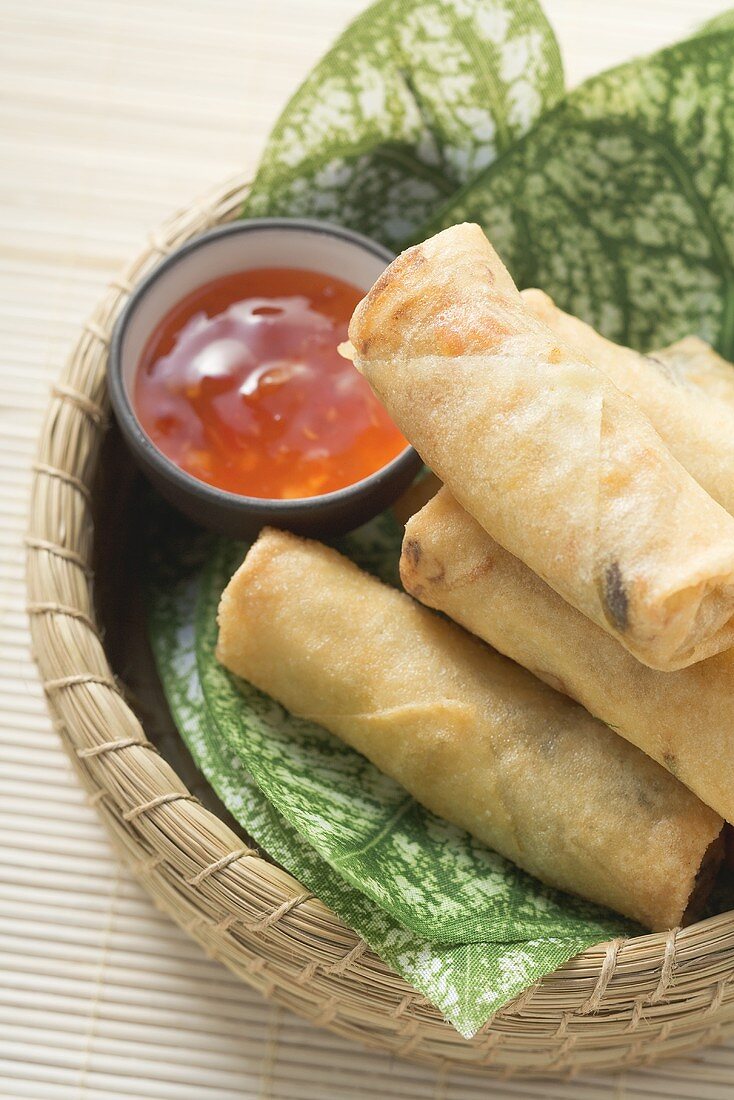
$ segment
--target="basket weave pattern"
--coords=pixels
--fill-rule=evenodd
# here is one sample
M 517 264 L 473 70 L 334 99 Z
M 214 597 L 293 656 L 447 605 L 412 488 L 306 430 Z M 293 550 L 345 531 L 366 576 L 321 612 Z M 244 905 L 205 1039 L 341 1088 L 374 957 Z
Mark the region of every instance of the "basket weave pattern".
M 604 944 L 584 952 L 500 1011 L 471 1042 L 464 1041 L 420 995 L 376 957 L 358 937 L 292 877 L 250 848 L 219 818 L 199 803 L 151 744 L 110 669 L 95 618 L 92 590 L 92 488 L 101 439 L 107 422 L 106 363 L 111 328 L 132 287 L 167 254 L 197 233 L 235 217 L 246 195 L 246 184 L 238 179 L 169 221 L 107 292 L 82 331 L 59 383 L 54 387 L 34 469 L 28 549 L 29 610 L 35 652 L 54 723 L 90 797 L 118 849 L 154 899 L 213 956 L 267 996 L 320 1025 L 371 1046 L 422 1061 L 479 1069 L 500 1076 L 558 1074 L 647 1063 L 717 1041 L 734 1017 L 734 914 L 712 918 L 686 929 Z

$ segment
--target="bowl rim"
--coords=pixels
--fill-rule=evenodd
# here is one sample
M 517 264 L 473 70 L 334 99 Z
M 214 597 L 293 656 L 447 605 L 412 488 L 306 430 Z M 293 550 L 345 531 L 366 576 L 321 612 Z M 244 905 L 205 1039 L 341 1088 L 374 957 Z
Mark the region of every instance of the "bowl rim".
M 394 458 L 363 478 L 330 492 L 313 496 L 283 499 L 234 493 L 198 479 L 181 468 L 158 447 L 142 426 L 123 378 L 122 359 L 124 339 L 132 318 L 153 287 L 185 258 L 225 237 L 249 234 L 265 230 L 294 231 L 329 235 L 368 252 L 389 264 L 396 256 L 387 247 L 356 231 L 329 222 L 305 218 L 270 217 L 242 219 L 212 228 L 187 240 L 164 258 L 134 286 L 114 324 L 110 341 L 107 377 L 111 404 L 126 441 L 140 460 L 155 468 L 157 474 L 182 494 L 205 501 L 211 507 L 257 514 L 267 511 L 277 523 L 338 508 L 368 494 L 416 462 L 416 451 L 409 442 Z

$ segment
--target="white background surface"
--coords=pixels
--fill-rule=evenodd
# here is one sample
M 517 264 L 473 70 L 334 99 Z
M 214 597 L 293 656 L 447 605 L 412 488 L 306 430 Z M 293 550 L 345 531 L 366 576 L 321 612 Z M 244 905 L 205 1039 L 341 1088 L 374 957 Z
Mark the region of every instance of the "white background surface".
M 734 1042 L 693 1059 L 610 1078 L 578 1079 L 571 1083 L 497 1083 L 482 1077 L 445 1076 L 354 1047 L 269 1005 L 214 963 L 153 908 L 131 877 L 118 866 L 50 728 L 29 654 L 24 608 L 22 539 L 33 449 L 48 390 L 77 329 L 107 280 L 166 214 L 221 179 L 255 164 L 265 135 L 286 98 L 347 20 L 364 5 L 356 0 L 0 0 L 0 1096 L 79 1100 L 141 1097 L 153 1100 L 394 1100 L 478 1100 L 479 1096 L 576 1099 L 664 1097 L 719 1100 L 734 1095 Z M 546 0 L 545 7 L 561 42 L 569 83 L 682 36 L 723 5 L 702 0 Z

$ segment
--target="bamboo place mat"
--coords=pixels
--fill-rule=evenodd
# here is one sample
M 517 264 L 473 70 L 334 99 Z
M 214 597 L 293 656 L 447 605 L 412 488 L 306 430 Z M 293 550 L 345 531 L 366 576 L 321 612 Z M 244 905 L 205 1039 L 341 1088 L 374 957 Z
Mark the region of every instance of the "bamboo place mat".
M 347 19 L 362 6 L 355 0 L 0 0 L 0 848 L 0 1096 L 63 1100 L 143 1097 L 152 1100 L 351 1100 L 521 1098 L 671 1097 L 718 1100 L 734 1093 L 734 1041 L 691 1060 L 611 1078 L 586 1078 L 564 1083 L 497 1083 L 478 1077 L 446 1076 L 355 1047 L 268 1004 L 214 963 L 153 907 L 136 883 L 117 863 L 49 725 L 31 657 L 24 605 L 22 542 L 35 440 L 51 383 L 79 326 L 110 276 L 166 215 L 222 179 L 253 164 L 279 106 Z M 561 41 L 571 81 L 681 35 L 723 5 L 699 0 L 545 0 Z

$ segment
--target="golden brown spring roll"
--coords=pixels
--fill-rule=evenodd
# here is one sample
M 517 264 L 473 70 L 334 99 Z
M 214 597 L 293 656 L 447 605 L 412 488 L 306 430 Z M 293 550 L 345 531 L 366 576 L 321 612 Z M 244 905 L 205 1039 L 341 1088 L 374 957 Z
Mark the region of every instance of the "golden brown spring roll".
M 720 356 L 708 342 L 697 336 L 691 335 L 665 347 L 653 350 L 649 357 L 670 374 L 673 381 L 677 381 L 682 385 L 691 384 L 704 390 L 711 396 L 726 402 L 734 409 L 734 365 Z M 404 525 L 408 518 L 419 510 L 441 487 L 441 482 L 433 473 L 429 472 L 409 486 L 392 507 L 399 522 Z
M 729 512 L 734 514 L 734 408 L 703 390 L 690 384 L 663 361 L 609 341 L 584 322 L 558 308 L 549 296 L 537 289 L 522 291 L 522 300 L 534 315 L 568 345 L 583 354 L 642 409 L 671 452 L 705 490 Z
M 662 349 L 657 349 L 650 353 L 651 357 L 682 379 L 699 387 L 711 396 L 727 403 L 730 407 L 734 409 L 734 364 L 721 357 L 706 341 L 696 336 L 688 336 Z
M 434 812 L 465 829 L 548 884 L 605 904 L 655 930 L 680 923 L 697 879 L 702 882 L 721 856 L 717 841 L 723 821 L 664 770 L 578 706 L 460 629 L 370 576 L 331 549 L 282 532 L 263 532 L 224 592 L 220 606 L 218 658 L 228 668 L 271 695 L 293 713 L 319 723 L 357 749 Z
M 682 667 L 734 645 L 734 519 L 715 503 L 673 457 L 641 410 L 598 370 L 529 313 L 497 255 L 478 226 L 459 225 L 402 254 L 390 265 L 355 311 L 350 327 L 353 360 L 431 469 L 490 534 L 544 578 L 560 595 L 615 637 L 642 662 L 663 669 Z
M 668 770 L 728 821 L 734 821 L 734 649 L 674 673 L 661 673 L 641 665 L 621 645 L 567 603 L 523 563 L 500 546 L 465 511 L 445 488 L 406 524 L 400 575 L 407 590 L 427 605 L 441 611 L 557 689 L 569 695 Z

